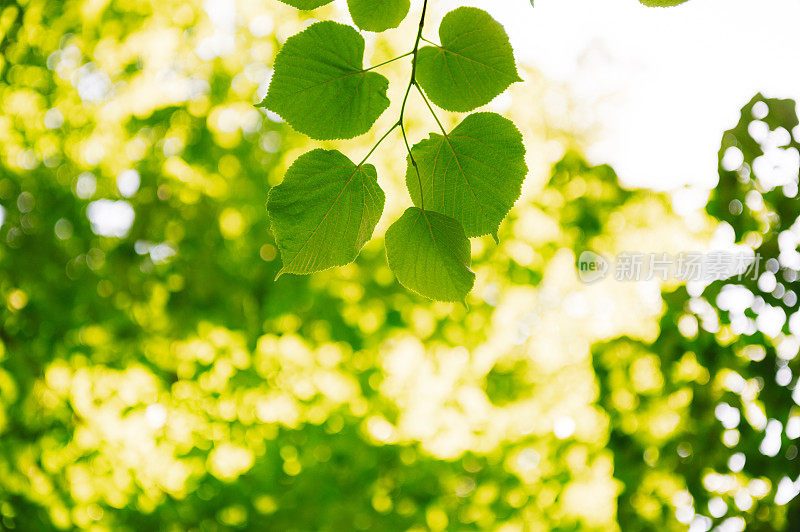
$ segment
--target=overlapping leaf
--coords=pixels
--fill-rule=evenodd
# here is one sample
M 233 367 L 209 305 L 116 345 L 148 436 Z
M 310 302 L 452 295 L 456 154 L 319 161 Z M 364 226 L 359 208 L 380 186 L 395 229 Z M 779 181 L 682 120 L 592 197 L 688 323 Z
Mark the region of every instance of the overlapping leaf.
M 318 149 L 303 155 L 289 168 L 283 182 L 271 190 L 268 199 L 268 212 L 272 229 L 283 259 L 283 267 L 279 275 L 286 273 L 305 274 L 347 264 L 354 261 L 364 244 L 370 239 L 383 211 L 385 197 L 377 182 L 376 169 L 371 165 L 357 166 L 340 152 Z
M 309 10 L 317 8 L 332 2 L 334 0 L 279 0 L 284 3 L 302 10 Z
M 388 263 L 402 285 L 411 290 L 431 299 L 450 302 L 463 301 L 474 285 L 475 275 L 469 268 L 471 261 L 470 245 L 462 227 L 456 220 L 438 213 L 413 207 L 406 210 L 402 217 L 387 230 L 385 239 Z
M 476 113 L 469 116 L 446 136 L 433 134 L 413 147 L 412 152 L 419 169 L 419 178 L 409 159 L 406 177 L 406 183 L 415 205 L 421 206 L 423 202 L 427 209 L 439 212 L 455 219 L 462 224 L 468 237 L 495 234 L 500 224 L 520 195 L 522 183 L 527 173 L 525 150 L 520 133 L 511 121 L 495 113 Z M 418 183 L 422 181 L 422 196 Z
M 410 7 L 410 0 L 348 0 L 349 11 L 356 25 L 361 29 L 374 32 L 381 32 L 389 29 L 398 27 L 408 14 Z
M 444 18 L 439 29 L 441 46 L 428 46 L 419 50 L 416 78 L 434 103 L 443 109 L 460 112 L 467 112 L 486 104 L 504 91 L 513 83 L 521 80 L 518 75 L 511 45 L 504 28 L 485 11 L 470 7 L 461 7 L 447 14 Z
M 298 131 L 318 140 L 350 138 L 366 133 L 390 104 L 387 96 L 388 80 L 379 74 L 363 71 L 364 39 L 354 28 L 329 21 L 314 24 L 304 31 L 288 39 L 276 58 L 273 77 L 267 96 L 260 105 L 277 113 Z

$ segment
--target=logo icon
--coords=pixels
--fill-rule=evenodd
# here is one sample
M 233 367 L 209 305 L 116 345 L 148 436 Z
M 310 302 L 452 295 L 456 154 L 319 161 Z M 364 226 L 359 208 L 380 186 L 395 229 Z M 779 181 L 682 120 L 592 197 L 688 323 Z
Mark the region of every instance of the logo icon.
M 581 253 L 578 260 L 578 275 L 582 283 L 590 284 L 599 281 L 606 277 L 610 269 L 609 262 L 601 255 L 588 250 Z

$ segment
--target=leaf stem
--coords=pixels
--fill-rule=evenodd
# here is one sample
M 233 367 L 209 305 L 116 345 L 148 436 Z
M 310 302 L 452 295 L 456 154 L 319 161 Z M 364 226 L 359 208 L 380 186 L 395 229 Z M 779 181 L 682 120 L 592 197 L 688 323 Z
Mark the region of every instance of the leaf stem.
M 416 85 L 416 73 L 418 52 L 424 26 L 428 0 L 424 0 L 420 19 L 419 28 L 412 53 L 412 69 L 409 83 L 402 104 L 398 124 L 400 126 L 406 148 L 412 165 L 416 172 L 418 180 L 420 193 L 420 208 L 424 213 L 424 198 L 423 189 L 420 172 L 416 161 L 411 150 L 404 125 L 404 119 L 406 106 L 412 87 Z
M 362 72 L 365 72 L 373 70 L 385 65 L 389 64 L 395 61 L 402 59 L 411 55 L 413 55 L 414 51 L 412 51 L 396 57 L 373 66 L 367 68 L 362 70 Z
M 440 129 L 445 137 L 448 136 L 447 132 L 436 114 L 432 106 L 420 86 L 415 82 L 414 85 L 425 103 Z
M 361 167 L 377 149 L 386 138 L 399 126 L 402 125 L 398 122 L 393 125 L 377 142 L 372 148 L 358 165 L 358 167 Z

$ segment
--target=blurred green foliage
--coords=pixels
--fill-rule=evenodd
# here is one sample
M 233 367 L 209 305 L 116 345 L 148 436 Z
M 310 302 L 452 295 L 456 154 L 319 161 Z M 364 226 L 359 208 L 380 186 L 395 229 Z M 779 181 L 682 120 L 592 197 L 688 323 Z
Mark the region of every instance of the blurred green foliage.
M 663 195 L 621 189 L 612 168 L 587 164 L 571 140 L 538 130 L 525 131 L 533 144 L 560 143 L 549 181 L 531 184 L 501 229 L 502 245 L 482 240 L 473 244 L 473 267 L 479 277 L 468 307 L 429 302 L 400 288 L 386 266 L 382 242 L 368 245 L 354 265 L 308 277 L 273 279 L 280 266 L 265 215 L 266 194 L 296 154 L 297 136 L 253 105 L 262 94 L 279 41 L 303 24 L 293 9 L 274 3 L 227 2 L 47 0 L 17 0 L 0 8 L 0 500 L 0 528 L 20 530 L 574 530 L 708 530 L 713 523 L 733 530 L 796 530 L 800 525 L 796 437 L 800 436 L 797 384 L 797 175 L 790 174 L 798 146 L 795 102 L 757 97 L 743 109 L 740 123 L 722 137 L 719 185 L 708 202 L 708 227 L 720 226 L 736 242 L 765 256 L 760 279 L 665 287 L 646 298 L 637 283 L 581 284 L 575 272 L 575 258 L 584 248 L 610 254 L 628 249 L 680 250 L 699 245 Z M 402 187 L 402 174 L 376 161 L 387 187 Z M 392 42 L 380 42 L 371 53 L 388 56 Z M 731 289 L 747 304 L 731 305 Z
M 800 525 L 800 506 L 785 504 L 798 494 L 797 439 L 800 435 L 800 389 L 797 385 L 800 316 L 797 312 L 797 279 L 800 206 L 797 202 L 798 119 L 795 101 L 766 98 L 759 93 L 743 108 L 738 124 L 723 135 L 719 158 L 720 181 L 708 200 L 707 210 L 730 234 L 730 239 L 758 258 L 748 275 L 713 282 L 707 286 L 682 287 L 664 294 L 666 310 L 661 319 L 659 337 L 650 344 L 621 339 L 595 347 L 594 364 L 604 389 L 602 402 L 613 415 L 611 442 L 624 451 L 616 455 L 621 479 L 629 487 L 621 498 L 620 524 L 626 529 L 644 529 L 649 518 L 664 518 L 674 510 L 659 492 L 664 484 L 673 483 L 686 490 L 680 506 L 728 521 L 729 525 L 754 530 L 793 530 Z M 676 424 L 675 429 L 659 435 L 659 422 Z M 643 470 L 640 465 L 643 457 L 650 467 Z

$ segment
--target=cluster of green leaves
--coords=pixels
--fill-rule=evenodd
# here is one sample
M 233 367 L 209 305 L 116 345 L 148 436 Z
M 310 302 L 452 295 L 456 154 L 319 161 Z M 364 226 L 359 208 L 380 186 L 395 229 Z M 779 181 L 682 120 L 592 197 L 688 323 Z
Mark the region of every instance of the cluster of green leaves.
M 403 286 L 433 300 L 463 301 L 474 285 L 469 238 L 491 235 L 497 240 L 498 228 L 518 198 L 527 172 L 522 136 L 511 121 L 495 113 L 482 112 L 469 115 L 451 131 L 446 131 L 430 103 L 452 112 L 470 112 L 488 103 L 514 83 L 520 81 L 509 39 L 502 26 L 483 10 L 470 7 L 458 8 L 445 16 L 439 29 L 440 43 L 420 48 L 425 21 L 426 1 L 422 8 L 419 31 L 412 51 L 375 67 L 363 68 L 365 41 L 355 28 L 330 21 L 319 22 L 287 40 L 275 61 L 273 78 L 262 106 L 280 115 L 296 130 L 316 140 L 348 139 L 367 133 L 389 105 L 388 80 L 373 69 L 403 57 L 412 57 L 411 75 L 398 120 L 359 164 L 338 151 L 313 150 L 297 159 L 287 172 L 284 181 L 269 193 L 268 210 L 271 226 L 283 260 L 282 273 L 307 274 L 353 262 L 373 233 L 383 211 L 385 197 L 377 182 L 377 170 L 366 160 L 392 131 L 401 130 L 408 153 L 406 183 L 414 205 L 388 229 L 385 239 L 388 264 Z M 361 30 L 378 32 L 398 26 L 409 12 L 409 0 L 374 2 L 349 0 L 352 19 Z M 411 90 L 416 88 L 441 130 L 411 147 L 406 136 L 404 114 Z M 283 0 L 299 9 L 313 9 L 329 2 L 318 0 Z

